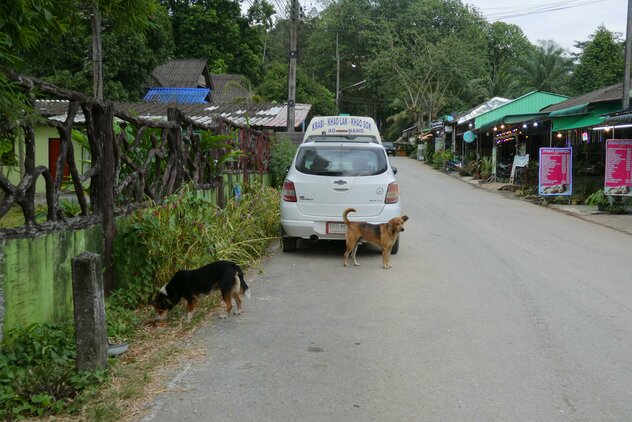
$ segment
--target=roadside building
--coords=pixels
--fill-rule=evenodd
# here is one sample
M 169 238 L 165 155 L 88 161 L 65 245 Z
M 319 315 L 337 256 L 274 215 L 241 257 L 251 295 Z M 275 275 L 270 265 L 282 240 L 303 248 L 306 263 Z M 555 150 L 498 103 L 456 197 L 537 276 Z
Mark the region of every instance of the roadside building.
M 593 175 L 603 175 L 605 159 L 605 140 L 610 139 L 622 139 L 632 137 L 630 112 L 621 112 L 623 93 L 623 84 L 619 83 L 590 92 L 547 107 L 541 111 L 548 113 L 551 121 L 551 139 L 550 146 L 573 146 L 573 161 L 575 169 L 581 174 Z

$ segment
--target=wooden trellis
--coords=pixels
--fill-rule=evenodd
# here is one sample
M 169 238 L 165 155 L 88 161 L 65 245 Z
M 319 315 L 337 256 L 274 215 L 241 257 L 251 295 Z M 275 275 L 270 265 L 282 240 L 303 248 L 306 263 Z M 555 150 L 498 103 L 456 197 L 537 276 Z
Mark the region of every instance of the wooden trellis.
M 243 153 L 232 168 L 219 170 L 243 173 L 246 181 L 250 172 L 264 173 L 268 171 L 269 153 L 269 134 L 234 125 L 218 117 L 212 125 L 198 124 L 175 107 L 168 108 L 166 121 L 156 121 L 138 118 L 116 109 L 114 103 L 102 101 L 25 76 L 9 72 L 9 77 L 27 92 L 34 93 L 69 101 L 65 121 L 45 119 L 39 123 L 58 129 L 60 140 L 60 150 L 56 165 L 57 170 L 54 179 L 49 168 L 35 163 L 35 135 L 32 118 L 24 119 L 20 126 L 24 134 L 25 153 L 23 174 L 16 186 L 0 173 L 0 189 L 5 195 L 0 200 L 0 219 L 15 205 L 20 207 L 26 225 L 13 229 L 0 229 L 0 234 L 9 238 L 34 236 L 44 233 L 71 228 L 82 228 L 101 223 L 104 231 L 105 290 L 112 288 L 112 251 L 115 232 L 114 217 L 151 203 L 159 203 L 186 183 L 190 183 L 197 189 L 220 188 L 219 198 L 223 200 L 221 175 L 216 166 L 217 159 L 226 153 L 227 147 L 211 149 L 203 148 L 200 132 L 224 135 L 231 148 L 238 149 Z M 73 129 L 86 134 L 89 147 L 90 165 L 87 171 L 80 173 L 75 158 L 72 139 Z M 72 185 L 74 196 L 81 210 L 81 217 L 66 220 L 60 206 L 62 184 L 69 181 Z M 36 222 L 36 182 L 39 177 L 45 178 L 46 223 Z M 64 182 L 64 165 L 69 167 L 69 180 Z M 76 119 L 81 110 L 85 119 Z

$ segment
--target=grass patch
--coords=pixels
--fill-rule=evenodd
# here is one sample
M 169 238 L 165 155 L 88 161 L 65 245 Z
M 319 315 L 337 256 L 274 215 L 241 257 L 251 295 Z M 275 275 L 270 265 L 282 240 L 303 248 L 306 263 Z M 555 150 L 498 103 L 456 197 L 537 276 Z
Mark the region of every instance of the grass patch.
M 129 351 L 117 358 L 110 358 L 108 370 L 94 373 L 77 373 L 74 369 L 76 355 L 73 324 L 37 325 L 8 334 L 0 349 L 0 420 L 10 421 L 27 417 L 43 417 L 64 420 L 112 421 L 135 417 L 141 414 L 145 397 L 162 391 L 161 371 L 183 359 L 191 358 L 204 352 L 200 348 L 192 347 L 187 339 L 200 323 L 208 319 L 217 309 L 220 302 L 219 294 L 210 295 L 201 301 L 190 322 L 185 322 L 185 303 L 181 303 L 169 312 L 164 326 L 154 327 L 151 323 L 155 314 L 147 304 L 156 291 L 180 268 L 195 268 L 218 259 L 229 259 L 238 262 L 246 271 L 258 265 L 272 241 L 278 240 L 279 224 L 279 194 L 277 190 L 252 184 L 245 189 L 239 201 L 230 201 L 222 211 L 187 187 L 167 200 L 164 205 L 139 211 L 122 224 L 117 231 L 115 262 L 117 274 L 121 275 L 118 287 L 106 300 L 107 337 L 112 343 L 129 342 Z

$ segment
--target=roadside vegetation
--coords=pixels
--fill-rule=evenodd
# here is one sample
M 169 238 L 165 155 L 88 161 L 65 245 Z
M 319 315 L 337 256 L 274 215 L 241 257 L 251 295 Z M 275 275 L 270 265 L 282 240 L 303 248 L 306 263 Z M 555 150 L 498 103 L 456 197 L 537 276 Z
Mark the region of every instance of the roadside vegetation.
M 480 11 L 459 0 L 418 0 L 399 2 L 380 0 L 368 3 L 353 0 L 327 2 L 320 8 L 301 12 L 300 54 L 297 72 L 296 102 L 313 104 L 314 115 L 336 113 L 335 94 L 339 88 L 339 111 L 353 115 L 370 115 L 383 123 L 385 139 L 394 140 L 406 129 L 414 125 L 421 129 L 443 115 L 463 112 L 495 96 L 515 98 L 535 89 L 574 96 L 622 81 L 624 72 L 624 44 L 622 36 L 597 23 L 586 40 L 577 40 L 574 52 L 568 51 L 551 39 L 532 44 L 519 26 L 500 21 L 488 22 Z M 103 98 L 114 101 L 142 101 L 154 68 L 172 58 L 207 58 L 210 74 L 227 73 L 245 75 L 244 87 L 250 91 L 253 99 L 282 103 L 287 100 L 287 65 L 289 21 L 287 12 L 268 0 L 253 0 L 245 10 L 234 0 L 161 1 L 157 0 L 118 1 L 102 0 L 87 3 L 74 0 L 8 0 L 0 4 L 0 45 L 0 66 L 42 79 L 62 87 L 93 95 L 93 22 L 88 18 L 98 11 L 102 17 Z M 0 115 L 16 118 L 16 110 L 28 109 L 29 100 L 18 95 L 0 71 Z M 13 146 L 0 136 L 0 157 L 7 161 Z
M 256 271 L 259 262 L 266 255 L 269 245 L 279 237 L 279 195 L 277 190 L 256 184 L 246 186 L 239 199 L 231 199 L 223 210 L 208 200 L 201 198 L 189 188 L 185 188 L 165 201 L 162 205 L 141 210 L 125 218 L 118 226 L 115 260 L 118 286 L 106 300 L 106 312 L 108 339 L 111 343 L 128 342 L 130 351 L 118 358 L 110 358 L 107 371 L 79 372 L 74 369 L 76 352 L 73 323 L 36 325 L 9 332 L 0 346 L 0 419 L 8 421 L 37 416 L 68 416 L 93 421 L 112 421 L 134 412 L 133 401 L 144 395 L 155 374 L 151 371 L 164 365 L 169 355 L 172 362 L 181 349 L 181 340 L 219 305 L 219 295 L 212 295 L 204 299 L 190 323 L 181 322 L 185 311 L 182 304 L 169 313 L 166 327 L 154 327 L 149 323 L 154 315 L 148 302 L 155 293 L 179 268 L 194 268 L 218 259 L 228 259 L 238 262 L 248 272 Z

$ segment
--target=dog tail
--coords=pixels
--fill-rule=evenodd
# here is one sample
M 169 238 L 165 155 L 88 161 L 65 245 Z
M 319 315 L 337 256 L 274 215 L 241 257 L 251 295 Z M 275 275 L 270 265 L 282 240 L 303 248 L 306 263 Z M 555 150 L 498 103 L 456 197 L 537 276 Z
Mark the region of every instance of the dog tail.
M 355 212 L 357 211 L 353 208 L 347 208 L 343 213 L 343 218 L 344 222 L 348 227 L 350 223 L 350 222 L 347 216 L 350 212 Z
M 245 283 L 243 272 L 240 266 L 236 264 L 233 265 L 235 265 L 236 275 L 236 279 L 238 278 L 239 279 L 240 287 L 240 293 L 247 298 L 250 299 L 251 295 L 250 289 L 246 282 Z

